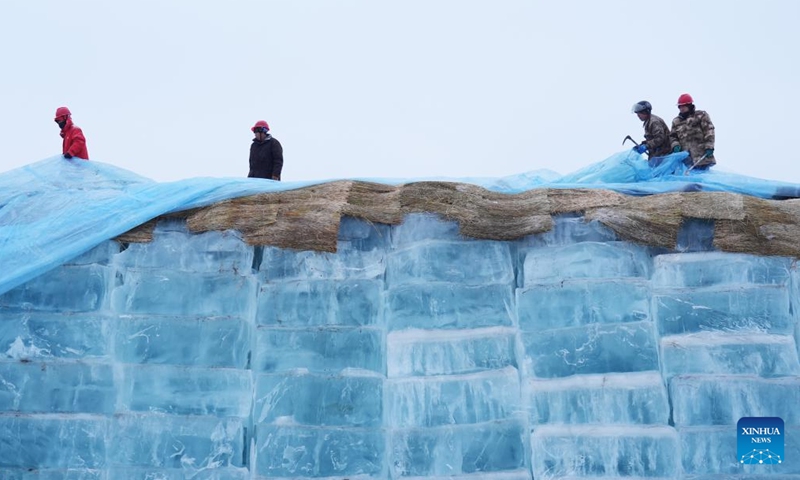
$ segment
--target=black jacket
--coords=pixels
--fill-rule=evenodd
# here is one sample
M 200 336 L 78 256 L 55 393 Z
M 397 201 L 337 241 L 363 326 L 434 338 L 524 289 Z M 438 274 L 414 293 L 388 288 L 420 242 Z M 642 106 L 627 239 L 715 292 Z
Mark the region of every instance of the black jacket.
M 282 147 L 279 141 L 270 135 L 263 141 L 259 141 L 254 139 L 250 149 L 249 166 L 249 172 L 248 177 L 272 179 L 273 177 L 280 178 L 283 162 L 283 154 Z

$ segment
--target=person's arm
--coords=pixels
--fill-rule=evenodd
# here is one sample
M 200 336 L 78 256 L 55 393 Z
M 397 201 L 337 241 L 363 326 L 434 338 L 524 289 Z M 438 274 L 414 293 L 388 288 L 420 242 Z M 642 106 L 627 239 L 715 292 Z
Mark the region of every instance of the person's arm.
M 70 144 L 67 149 L 67 153 L 69 153 L 71 157 L 76 157 L 79 153 L 85 151 L 85 145 L 86 141 L 84 136 L 81 130 L 76 128 L 70 137 Z
M 283 153 L 282 144 L 273 137 L 272 141 L 273 143 L 272 148 L 272 152 L 273 166 L 271 178 L 280 182 L 283 163 Z

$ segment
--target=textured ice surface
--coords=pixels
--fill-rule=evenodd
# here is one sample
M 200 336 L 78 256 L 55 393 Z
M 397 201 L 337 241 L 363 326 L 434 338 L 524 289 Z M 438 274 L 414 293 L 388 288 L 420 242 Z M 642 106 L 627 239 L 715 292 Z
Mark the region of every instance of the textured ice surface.
M 649 286 L 644 280 L 636 279 L 582 280 L 584 279 L 563 281 L 556 284 L 544 285 L 534 285 L 517 291 L 517 304 L 520 328 L 525 331 L 536 331 L 542 329 L 579 326 L 592 323 L 609 323 L 632 322 L 650 319 L 650 293 Z
M 585 242 L 571 245 L 539 248 L 528 252 L 524 260 L 524 286 L 558 283 L 566 279 L 579 278 L 605 278 L 645 277 L 649 275 L 651 260 L 649 252 L 645 249 L 621 242 Z
M 531 440 L 533 474 L 535 478 L 550 478 L 563 476 L 590 477 L 606 476 L 613 477 L 673 477 L 680 473 L 679 436 L 671 426 L 573 426 L 547 425 L 534 428 Z
M 362 475 L 377 475 L 384 471 L 386 458 L 386 447 L 383 433 L 377 429 L 310 426 L 271 425 L 261 425 L 258 430 L 255 448 L 255 474 L 269 478 L 286 477 L 290 478 L 307 477 L 334 477 Z
M 290 327 L 324 325 L 347 325 L 352 326 L 373 325 L 379 323 L 381 313 L 383 282 L 375 280 L 320 280 L 318 281 L 304 281 L 270 284 L 264 285 L 261 289 L 258 300 L 257 323 L 263 325 Z
M 108 319 L 91 315 L 65 316 L 58 313 L 16 312 L 18 313 L 0 311 L 0 321 L 3 325 L 0 329 L 0 358 L 11 358 L 17 360 L 27 360 L 52 357 L 82 359 L 108 356 L 109 352 L 111 331 Z
M 259 423 L 274 423 L 292 425 L 310 425 L 373 427 L 380 427 L 383 404 L 383 378 L 368 371 L 366 376 L 354 374 L 327 376 L 296 372 L 282 374 L 259 375 L 256 383 L 255 396 L 254 420 Z
M 652 299 L 653 309 L 659 332 L 664 335 L 704 331 L 708 330 L 765 332 L 774 333 L 792 333 L 792 326 L 796 323 L 790 303 L 789 289 L 781 286 L 735 286 L 733 287 L 697 289 L 681 289 L 669 291 L 658 290 Z
M 393 252 L 388 256 L 386 270 L 387 284 L 392 287 L 408 283 L 435 282 L 455 282 L 465 285 L 477 286 L 496 283 L 513 284 L 514 274 L 510 251 L 507 243 L 490 241 L 427 241 Z
M 466 285 L 455 283 L 436 282 L 438 283 L 410 284 L 392 288 L 386 292 L 386 307 L 387 323 L 390 330 L 400 330 L 409 328 L 426 329 L 438 329 L 442 328 L 457 329 L 497 326 L 512 326 L 514 317 L 514 303 L 512 286 L 508 284 Z
M 118 406 L 133 412 L 144 411 L 166 413 L 181 415 L 191 415 L 245 418 L 249 416 L 251 403 L 249 397 L 252 391 L 251 374 L 247 370 L 215 368 L 200 368 L 164 365 L 134 365 L 123 368 L 122 379 L 118 382 L 119 395 Z
M 86 312 L 99 310 L 103 307 L 111 278 L 111 271 L 108 266 L 99 265 L 60 266 L 46 275 L 41 276 L 0 296 L 0 308 L 5 307 L 54 311 L 63 312 Z
M 761 257 L 750 255 L 715 252 L 705 252 L 703 253 L 692 253 L 660 255 L 654 259 L 654 267 L 653 284 L 656 288 L 660 286 L 681 287 L 702 287 L 718 285 L 765 284 L 774 285 L 782 285 L 788 282 L 791 269 L 791 259 L 779 257 Z
M 172 270 L 128 269 L 112 294 L 112 307 L 116 312 L 136 314 L 178 315 L 233 316 L 249 316 L 251 303 L 250 299 L 255 298 L 256 282 L 252 277 L 229 274 L 201 274 Z
M 740 417 L 781 417 L 787 425 L 800 425 L 800 381 L 800 377 L 795 376 L 767 379 L 753 376 L 721 375 L 685 375 L 673 377 L 668 383 L 673 406 L 673 417 L 675 425 L 683 426 L 708 425 L 735 425 Z
M 525 396 L 530 399 L 531 424 L 667 424 L 669 419 L 669 408 L 666 386 L 658 372 L 638 372 L 634 373 L 574 376 L 561 379 L 544 380 L 534 379 L 528 380 Z
M 521 410 L 520 397 L 519 372 L 514 368 L 508 367 L 501 370 L 493 370 L 463 375 L 449 375 L 392 379 L 386 383 L 386 414 L 392 427 L 432 427 L 453 424 L 473 424 L 508 418 Z
M 198 272 L 219 273 L 223 272 L 246 273 L 253 267 L 253 249 L 242 240 L 238 232 L 232 231 L 219 232 L 215 231 L 194 235 L 188 232 L 178 231 L 166 231 L 156 228 L 154 232 L 154 241 L 146 243 L 132 243 L 123 251 L 115 257 L 116 264 L 125 268 L 146 268 L 178 270 Z
M 273 247 L 263 247 L 259 269 L 260 274 L 265 281 L 282 280 L 313 280 L 372 279 L 384 276 L 386 267 L 385 251 L 381 249 L 367 250 L 359 250 L 350 243 L 345 241 L 339 241 L 336 253 L 326 253 L 307 251 L 296 252 Z
M 0 362 L 0 411 L 8 412 L 47 413 L 66 412 L 77 413 L 114 414 L 117 385 L 114 381 L 114 372 L 109 364 L 95 364 L 72 361 L 73 362 L 53 363 L 36 362 L 24 363 Z
M 635 322 L 622 324 L 593 324 L 585 326 L 526 333 L 522 335 L 526 354 L 531 361 L 534 375 L 541 378 L 561 377 L 578 374 L 645 371 L 658 369 L 658 350 L 651 322 Z
M 105 244 L 0 297 L 0 480 L 248 480 L 318 478 L 333 480 L 452 478 L 464 480 L 516 480 L 538 478 L 699 478 L 756 480 L 760 471 L 735 465 L 735 423 L 741 415 L 780 416 L 793 436 L 800 435 L 800 371 L 797 318 L 800 276 L 791 260 L 714 252 L 671 254 L 622 242 L 601 224 L 570 215 L 555 217 L 553 231 L 512 242 L 469 240 L 458 234 L 458 224 L 420 213 L 393 228 L 344 218 L 336 254 L 249 247 L 232 231 L 192 235 L 178 221 L 159 223 L 152 244 Z M 707 229 L 682 229 L 685 244 L 705 248 Z M 797 441 L 787 434 L 787 457 L 800 458 Z M 800 474 L 787 460 L 786 469 L 769 473 Z
M 705 332 L 695 334 L 661 337 L 661 361 L 665 376 L 696 373 L 757 375 L 763 377 L 800 375 L 800 367 L 794 338 L 790 336 L 753 333 L 747 334 L 733 334 L 713 332 Z
M 516 334 L 515 329 L 504 327 L 457 330 L 408 330 L 390 333 L 387 337 L 387 373 L 390 378 L 409 376 L 459 374 L 502 368 L 509 366 L 517 367 Z
M 304 369 L 314 373 L 335 373 L 348 368 L 362 369 L 381 373 L 385 372 L 384 332 L 378 328 L 330 326 L 332 327 L 283 328 L 258 327 L 257 331 L 252 369 L 257 372 L 281 372 Z
M 393 430 L 391 437 L 391 457 L 389 462 L 391 473 L 397 477 L 415 476 L 426 477 L 453 475 L 482 472 L 484 473 L 518 469 L 525 466 L 528 446 L 526 423 L 521 419 L 513 418 L 508 420 L 469 425 L 444 426 L 435 428 L 413 428 Z
M 114 350 L 116 360 L 126 363 L 167 364 L 212 367 L 246 368 L 251 347 L 251 329 L 249 323 L 241 318 L 229 317 L 179 317 L 125 316 L 115 321 Z

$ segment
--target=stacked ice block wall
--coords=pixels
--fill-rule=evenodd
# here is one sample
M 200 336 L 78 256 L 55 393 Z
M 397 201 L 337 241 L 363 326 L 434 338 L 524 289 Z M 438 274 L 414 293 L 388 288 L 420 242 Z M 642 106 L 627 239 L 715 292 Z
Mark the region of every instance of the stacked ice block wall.
M 460 238 L 455 224 L 427 215 L 412 215 L 399 227 L 387 227 L 344 218 L 336 255 L 249 247 L 233 231 L 189 235 L 180 224 L 162 223 L 152 243 L 123 245 L 111 242 L 0 297 L 0 478 L 62 480 L 344 478 L 493 478 L 504 479 L 610 477 L 651 478 L 751 478 L 765 473 L 800 477 L 800 365 L 798 361 L 798 279 L 792 260 L 712 252 L 672 253 L 621 242 L 601 226 L 572 216 L 559 217 L 552 232 L 511 243 Z M 743 466 L 736 459 L 736 422 L 742 416 L 779 416 L 786 422 L 786 463 L 772 466 Z

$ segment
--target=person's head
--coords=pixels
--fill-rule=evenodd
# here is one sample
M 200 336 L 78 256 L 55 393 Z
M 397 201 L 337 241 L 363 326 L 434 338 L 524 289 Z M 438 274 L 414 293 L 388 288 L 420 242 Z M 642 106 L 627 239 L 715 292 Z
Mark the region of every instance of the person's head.
M 693 112 L 694 110 L 693 98 L 687 93 L 683 93 L 685 94 L 680 95 L 677 102 L 677 105 L 681 114 L 687 114 Z
M 259 120 L 251 129 L 255 135 L 256 140 L 262 141 L 266 139 L 269 131 L 269 126 L 265 120 Z
M 66 107 L 59 107 L 56 111 L 54 120 L 59 126 L 62 130 L 66 125 L 67 121 L 71 116 L 70 110 Z
M 647 120 L 650 116 L 652 109 L 651 105 L 648 101 L 644 101 L 637 102 L 632 108 L 632 112 L 636 114 L 639 119 L 643 121 Z

